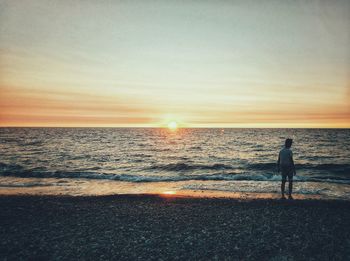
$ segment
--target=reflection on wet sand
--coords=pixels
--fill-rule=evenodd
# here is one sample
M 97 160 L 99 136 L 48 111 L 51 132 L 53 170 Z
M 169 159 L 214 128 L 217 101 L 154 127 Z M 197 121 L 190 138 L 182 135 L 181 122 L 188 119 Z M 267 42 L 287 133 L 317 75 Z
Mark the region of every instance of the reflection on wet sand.
M 0 195 L 60 195 L 83 196 L 94 196 L 124 194 L 157 194 L 166 197 L 223 197 L 243 199 L 266 198 L 280 198 L 280 194 L 278 188 L 278 182 L 268 183 L 270 182 L 237 181 L 228 183 L 224 181 L 208 181 L 204 182 L 202 181 L 160 182 L 143 182 L 135 183 L 131 182 L 100 180 L 78 179 L 74 180 L 70 179 L 38 178 L 23 178 L 3 177 L 0 181 Z M 335 184 L 324 184 L 324 188 L 319 191 L 319 184 L 315 184 L 311 182 L 300 182 L 295 184 L 295 199 L 330 199 L 343 198 L 350 193 L 350 186 Z M 304 191 L 314 191 L 314 193 L 309 193 L 305 194 Z M 255 191 L 248 190 L 253 186 Z M 256 192 L 257 188 L 260 188 L 260 192 Z

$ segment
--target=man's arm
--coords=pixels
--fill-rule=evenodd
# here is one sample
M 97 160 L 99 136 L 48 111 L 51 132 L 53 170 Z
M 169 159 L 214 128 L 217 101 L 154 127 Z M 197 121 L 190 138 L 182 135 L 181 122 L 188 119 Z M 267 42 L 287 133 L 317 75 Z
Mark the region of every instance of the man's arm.
M 279 153 L 277 164 L 277 171 L 279 174 L 280 170 L 280 155 Z

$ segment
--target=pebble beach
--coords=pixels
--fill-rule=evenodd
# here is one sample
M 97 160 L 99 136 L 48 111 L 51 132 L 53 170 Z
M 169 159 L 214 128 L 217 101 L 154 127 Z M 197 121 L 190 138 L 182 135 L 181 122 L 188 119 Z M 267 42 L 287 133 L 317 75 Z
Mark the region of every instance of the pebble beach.
M 168 195 L 117 195 L 113 196 L 82 197 L 61 196 L 0 196 L 0 260 L 162 260 L 350 260 L 350 202 L 337 200 L 289 200 L 265 199 L 245 200 L 222 198 L 199 198 Z

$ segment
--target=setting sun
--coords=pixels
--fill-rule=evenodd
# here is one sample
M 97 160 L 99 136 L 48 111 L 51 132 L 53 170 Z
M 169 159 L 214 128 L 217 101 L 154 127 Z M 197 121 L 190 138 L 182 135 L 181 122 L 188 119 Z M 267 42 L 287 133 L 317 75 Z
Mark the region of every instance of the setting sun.
M 168 128 L 171 130 L 175 130 L 179 127 L 178 126 L 177 122 L 173 121 L 172 121 L 168 123 Z
M 165 191 L 161 194 L 170 195 L 174 195 L 177 193 L 174 191 Z

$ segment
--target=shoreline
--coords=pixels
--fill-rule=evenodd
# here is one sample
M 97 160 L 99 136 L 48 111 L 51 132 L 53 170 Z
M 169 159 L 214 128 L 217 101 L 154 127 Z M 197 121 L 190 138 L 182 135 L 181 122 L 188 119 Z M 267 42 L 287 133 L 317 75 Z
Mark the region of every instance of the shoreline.
M 89 196 L 117 195 L 132 194 L 164 194 L 181 196 L 204 197 L 245 198 L 252 199 L 257 198 L 276 199 L 280 198 L 280 181 L 185 181 L 163 182 L 133 182 L 109 180 L 74 179 L 62 178 L 26 178 L 0 177 L 0 195 L 48 195 Z M 338 199 L 350 201 L 350 186 L 341 184 L 310 182 L 294 182 L 293 195 L 294 199 L 327 199 L 336 200 Z
M 181 193 L 177 194 L 159 193 L 145 193 L 133 194 L 133 193 L 101 195 L 79 195 L 75 196 L 69 195 L 56 195 L 42 194 L 44 195 L 22 194 L 17 195 L 11 194 L 0 194 L 0 201 L 23 199 L 24 200 L 44 200 L 65 201 L 78 202 L 86 200 L 97 201 L 129 200 L 131 204 L 133 200 L 137 201 L 150 200 L 169 202 L 182 202 L 180 201 L 189 202 L 211 202 L 215 203 L 222 202 L 230 202 L 234 204 L 238 203 L 241 204 L 248 204 L 256 202 L 257 204 L 266 203 L 279 205 L 308 204 L 326 204 L 333 205 L 341 204 L 348 205 L 350 210 L 350 201 L 345 199 L 320 198 L 316 197 L 304 198 L 303 195 L 293 195 L 294 199 L 290 200 L 286 195 L 286 199 L 281 199 L 278 194 L 264 193 L 245 193 L 241 195 L 234 196 L 230 195 L 207 194 L 199 192 L 192 193 Z M 259 196 L 255 194 L 263 194 Z
M 184 191 L 165 191 L 162 193 L 119 193 L 99 195 L 80 195 L 58 194 L 48 194 L 44 193 L 38 194 L 28 193 L 22 192 L 24 193 L 1 192 L 0 188 L 0 198 L 9 197 L 35 197 L 62 198 L 92 198 L 115 197 L 159 197 L 164 198 L 183 199 L 212 199 L 245 200 L 249 201 L 258 200 L 281 200 L 281 194 L 277 193 L 253 193 L 241 192 L 207 191 L 204 190 L 200 191 L 192 191 L 188 190 Z M 350 200 L 346 199 L 332 198 L 323 198 L 319 195 L 311 195 L 293 194 L 293 200 L 309 200 L 332 201 L 350 201 Z M 287 193 L 285 198 L 288 198 Z

